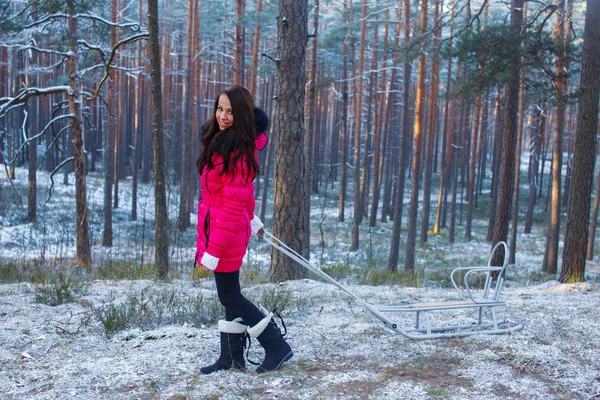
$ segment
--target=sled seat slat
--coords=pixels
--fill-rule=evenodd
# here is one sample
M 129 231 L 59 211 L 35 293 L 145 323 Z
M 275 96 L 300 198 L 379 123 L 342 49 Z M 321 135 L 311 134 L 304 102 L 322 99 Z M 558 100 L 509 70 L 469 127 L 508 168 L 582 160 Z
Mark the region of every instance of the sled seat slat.
M 503 305 L 502 302 L 479 303 L 472 301 L 448 301 L 444 302 L 420 303 L 415 303 L 410 305 L 411 308 L 418 309 L 424 309 L 428 308 L 435 309 L 443 308 L 470 307 L 494 306 Z

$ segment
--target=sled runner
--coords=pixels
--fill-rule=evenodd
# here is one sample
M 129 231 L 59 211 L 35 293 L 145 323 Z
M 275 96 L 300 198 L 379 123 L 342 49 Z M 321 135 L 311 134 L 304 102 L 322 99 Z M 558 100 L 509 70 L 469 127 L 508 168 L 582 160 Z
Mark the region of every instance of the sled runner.
M 429 303 L 417 303 L 398 306 L 374 307 L 347 289 L 319 268 L 312 265 L 304 258 L 277 238 L 265 231 L 262 236 L 268 243 L 323 279 L 347 293 L 382 322 L 385 327 L 411 339 L 429 339 L 450 338 L 484 334 L 498 334 L 523 330 L 523 325 L 497 319 L 495 308 L 504 306 L 505 302 L 500 299 L 504 281 L 504 273 L 508 263 L 508 248 L 504 242 L 500 242 L 495 245 L 490 254 L 487 266 L 473 267 L 458 267 L 451 272 L 450 279 L 461 300 Z M 475 320 L 471 323 L 465 323 L 458 325 L 438 325 L 432 315 L 449 310 L 467 310 L 477 314 Z M 414 328 L 403 328 L 400 323 L 393 322 L 386 314 L 391 313 L 414 313 L 415 324 Z M 495 253 L 501 245 L 504 249 L 504 258 L 502 266 L 492 266 L 491 261 Z M 484 279 L 483 289 L 476 291 L 471 287 L 477 274 Z M 460 286 L 455 279 L 464 273 L 463 282 Z

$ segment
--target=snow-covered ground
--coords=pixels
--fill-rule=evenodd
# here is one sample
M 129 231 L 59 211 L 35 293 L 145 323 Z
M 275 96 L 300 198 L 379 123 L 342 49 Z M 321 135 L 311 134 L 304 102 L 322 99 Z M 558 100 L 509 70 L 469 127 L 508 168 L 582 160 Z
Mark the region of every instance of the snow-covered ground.
M 562 285 L 539 272 L 544 249 L 544 221 L 538 221 L 530 235 L 518 234 L 517 263 L 509 268 L 504 294 L 508 307 L 498 308 L 498 317 L 525 324 L 525 329 L 512 334 L 414 342 L 386 329 L 347 294 L 313 277 L 276 284 L 264 283 L 270 254 L 266 244 L 253 240 L 242 273 L 245 294 L 256 300 L 279 294 L 289 301 L 283 313 L 295 357 L 279 372 L 263 375 L 227 371 L 203 377 L 198 369 L 217 358 L 218 334 L 214 323 L 173 323 L 118 330 L 108 336 L 93 312 L 109 304 L 122 304 L 143 293 L 176 293 L 181 299 L 215 301 L 216 292 L 211 277 L 192 280 L 189 261 L 193 256 L 195 227 L 180 234 L 173 228 L 171 239 L 172 282 L 162 284 L 149 280 L 92 280 L 84 283 L 72 302 L 52 307 L 36 300 L 40 287 L 30 283 L 0 283 L 0 399 L 266 399 L 437 399 L 600 399 L 600 269 L 596 260 L 587 264 L 588 283 Z M 313 195 L 311 262 L 321 265 L 350 290 L 373 305 L 396 305 L 417 301 L 437 301 L 455 298 L 447 277 L 452 267 L 486 264 L 490 245 L 485 242 L 487 220 L 474 220 L 474 241 L 465 241 L 459 226 L 455 245 L 449 246 L 445 235 L 430 235 L 427 248 L 417 248 L 417 276 L 402 275 L 392 279 L 385 272 L 391 223 L 380 224 L 375 228 L 361 227 L 361 251 L 349 252 L 351 222 L 337 223 L 336 199 L 330 193 L 327 202 Z M 35 261 L 48 269 L 71 266 L 74 250 L 74 187 L 57 178 L 52 199 L 45 204 L 48 175 L 40 171 L 39 215 L 36 223 L 25 224 L 26 204 L 26 170 L 19 167 L 14 185 L 23 200 L 23 207 L 5 175 L 0 171 L 0 266 L 12 263 L 21 269 Z M 114 213 L 115 244 L 111 249 L 102 248 L 102 175 L 90 174 L 87 182 L 94 263 L 92 274 L 108 266 L 146 265 L 153 262 L 153 211 L 151 186 L 141 184 L 137 222 L 128 219 L 131 202 L 130 181 L 120 182 L 120 206 Z M 447 312 L 437 314 L 440 319 L 451 323 L 472 317 L 471 313 Z M 176 216 L 178 197 L 175 187 L 168 190 L 171 220 Z M 261 348 L 255 341 L 249 358 L 260 360 Z M 392 316 L 408 328 L 410 320 Z
M 511 287 L 506 290 L 507 307 L 499 310 L 499 316 L 524 323 L 525 330 L 513 334 L 427 341 L 412 341 L 382 328 L 375 318 L 340 291 L 327 284 L 307 279 L 283 283 L 290 296 L 309 300 L 285 312 L 284 317 L 295 356 L 281 371 L 268 374 L 221 372 L 207 376 L 199 374 L 199 367 L 213 363 L 217 356 L 218 336 L 215 326 L 170 325 L 146 331 L 127 330 L 107 338 L 96 322 L 80 328 L 88 309 L 84 304 L 112 296 L 117 300 L 148 287 L 167 286 L 181 292 L 215 295 L 211 279 L 204 279 L 198 286 L 189 281 L 177 281 L 161 285 L 150 281 L 94 282 L 87 293 L 76 302 L 55 307 L 35 303 L 32 287 L 27 284 L 0 285 L 0 397 L 4 399 L 175 399 L 180 398 L 203 399 L 364 399 L 368 398 L 417 399 L 449 398 L 454 399 L 591 399 L 600 397 L 600 336 L 598 330 L 600 319 L 600 292 L 595 284 L 559 285 L 553 282 L 527 287 Z M 416 298 L 427 301 L 446 298 L 452 294 L 449 290 L 349 285 L 349 289 L 373 304 L 398 304 Z M 260 291 L 269 285 L 246 285 L 246 292 Z M 255 342 L 251 348 L 254 359 L 260 359 L 259 347 Z M 447 312 L 448 321 L 455 313 Z

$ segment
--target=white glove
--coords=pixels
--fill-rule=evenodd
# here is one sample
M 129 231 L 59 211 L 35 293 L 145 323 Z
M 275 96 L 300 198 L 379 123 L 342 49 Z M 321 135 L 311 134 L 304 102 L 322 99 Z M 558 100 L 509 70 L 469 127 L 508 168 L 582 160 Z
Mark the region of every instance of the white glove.
M 250 222 L 251 226 L 252 236 L 257 235 L 264 227 L 264 225 L 258 216 L 255 215 L 253 219 Z
M 219 260 L 220 259 L 213 256 L 206 252 L 205 252 L 200 262 L 201 265 L 205 268 L 211 271 L 214 271 L 217 267 Z

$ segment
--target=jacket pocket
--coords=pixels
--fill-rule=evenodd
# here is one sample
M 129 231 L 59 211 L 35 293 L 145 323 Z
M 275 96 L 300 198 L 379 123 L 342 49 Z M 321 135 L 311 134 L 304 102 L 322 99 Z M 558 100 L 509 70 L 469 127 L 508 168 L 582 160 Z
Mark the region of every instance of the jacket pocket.
M 249 234 L 250 237 L 252 233 L 249 220 L 249 218 L 244 212 L 243 218 L 246 225 L 246 233 Z
M 205 243 L 205 247 L 207 250 L 209 246 L 210 228 L 210 207 L 209 207 L 204 220 L 203 230 L 204 232 L 206 242 Z

